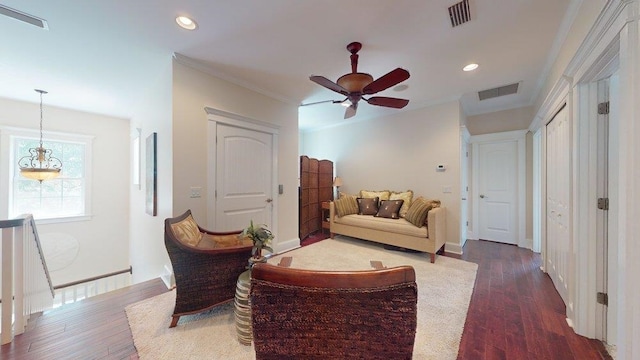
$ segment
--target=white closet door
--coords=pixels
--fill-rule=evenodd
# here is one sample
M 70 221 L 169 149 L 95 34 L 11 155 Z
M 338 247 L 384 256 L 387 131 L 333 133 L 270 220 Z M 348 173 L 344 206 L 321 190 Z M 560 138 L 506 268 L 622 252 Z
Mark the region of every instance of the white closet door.
M 571 199 L 571 125 L 566 106 L 546 125 L 546 196 L 547 244 L 546 269 L 560 295 L 566 304 L 568 304 L 568 281 L 570 274 L 570 257 L 572 249 L 571 238 L 571 215 L 570 211 Z

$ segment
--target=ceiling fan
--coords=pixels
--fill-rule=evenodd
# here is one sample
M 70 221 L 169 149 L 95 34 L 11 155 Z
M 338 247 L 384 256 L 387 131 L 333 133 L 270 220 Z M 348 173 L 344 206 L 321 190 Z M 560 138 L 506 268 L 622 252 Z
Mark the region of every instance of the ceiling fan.
M 406 69 L 398 68 L 375 80 L 370 74 L 357 72 L 358 60 L 358 52 L 361 48 L 362 44 L 358 42 L 352 42 L 346 47 L 350 54 L 352 72 L 344 75 L 334 82 L 322 76 L 310 76 L 310 80 L 326 88 L 346 96 L 345 100 L 331 100 L 312 103 L 303 105 L 310 105 L 325 102 L 340 103 L 348 105 L 344 117 L 346 119 L 352 117 L 356 114 L 358 103 L 361 99 L 372 105 L 395 108 L 404 108 L 410 100 L 388 97 L 375 96 L 364 99 L 363 95 L 372 95 L 396 85 L 409 78 L 410 74 Z

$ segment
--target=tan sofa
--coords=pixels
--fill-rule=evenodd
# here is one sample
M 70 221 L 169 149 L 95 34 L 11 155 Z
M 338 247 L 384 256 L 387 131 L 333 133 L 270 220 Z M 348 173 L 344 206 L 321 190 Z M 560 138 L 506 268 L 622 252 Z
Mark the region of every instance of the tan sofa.
M 446 238 L 445 208 L 441 207 L 432 208 L 427 214 L 426 225 L 419 228 L 410 223 L 403 218 L 397 219 L 392 219 L 355 214 L 338 217 L 333 201 L 330 205 L 330 235 L 332 239 L 335 234 L 339 234 L 372 241 L 380 243 L 430 253 L 431 264 L 435 262 L 435 255 L 444 253 Z

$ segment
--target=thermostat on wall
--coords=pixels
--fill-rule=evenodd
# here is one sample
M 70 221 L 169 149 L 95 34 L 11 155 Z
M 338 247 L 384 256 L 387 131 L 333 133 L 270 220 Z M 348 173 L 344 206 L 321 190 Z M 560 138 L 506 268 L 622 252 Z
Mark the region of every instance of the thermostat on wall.
M 446 169 L 446 165 L 442 164 L 438 165 L 437 164 L 436 171 L 445 171 Z

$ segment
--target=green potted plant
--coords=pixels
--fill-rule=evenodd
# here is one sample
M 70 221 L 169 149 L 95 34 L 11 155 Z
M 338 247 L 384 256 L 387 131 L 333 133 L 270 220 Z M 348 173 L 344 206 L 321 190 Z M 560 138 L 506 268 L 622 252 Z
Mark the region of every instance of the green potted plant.
M 273 252 L 272 248 L 269 245 L 271 241 L 274 237 L 271 231 L 263 224 L 255 225 L 251 219 L 249 227 L 244 229 L 241 235 L 243 237 L 248 237 L 252 240 L 253 244 L 252 253 L 252 258 L 256 260 L 263 258 L 262 253 L 263 249 L 268 251 Z

